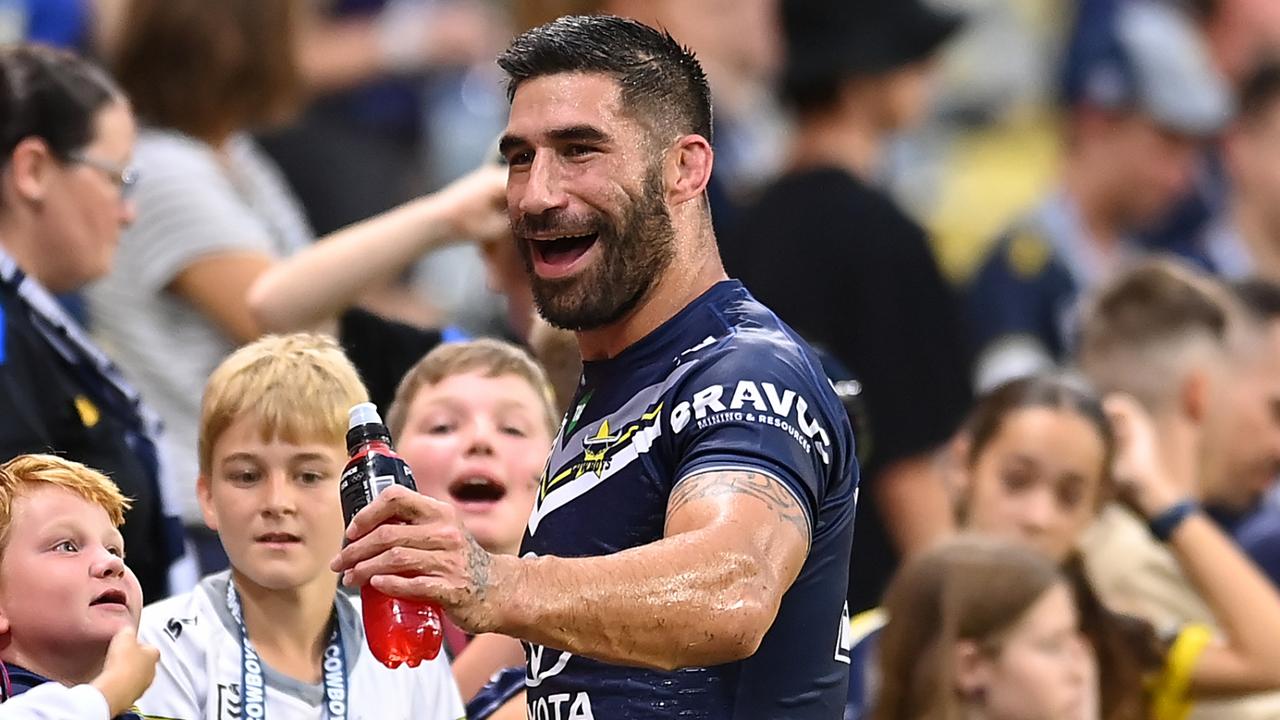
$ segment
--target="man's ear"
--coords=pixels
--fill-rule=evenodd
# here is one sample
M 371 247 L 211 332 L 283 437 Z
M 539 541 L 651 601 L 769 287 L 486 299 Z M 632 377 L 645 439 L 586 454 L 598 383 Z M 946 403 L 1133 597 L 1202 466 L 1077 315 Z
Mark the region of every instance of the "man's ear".
M 1179 409 L 1183 415 L 1198 426 L 1204 422 L 1209 410 L 1213 388 L 1213 380 L 1209 370 L 1201 365 L 1191 369 L 1184 378 L 1179 389 L 1178 397 Z
M 668 151 L 665 172 L 665 176 L 668 198 L 672 206 L 678 205 L 704 194 L 711 176 L 714 154 L 709 142 L 699 134 L 682 135 Z
M 47 194 L 47 189 L 55 161 L 43 139 L 32 137 L 27 137 L 20 141 L 12 152 L 8 170 L 10 183 L 17 197 L 29 202 L 38 203 L 43 201 Z
M 204 521 L 207 527 L 215 532 L 219 532 L 217 517 L 213 507 L 211 479 L 202 471 L 197 478 L 196 489 L 198 499 Z

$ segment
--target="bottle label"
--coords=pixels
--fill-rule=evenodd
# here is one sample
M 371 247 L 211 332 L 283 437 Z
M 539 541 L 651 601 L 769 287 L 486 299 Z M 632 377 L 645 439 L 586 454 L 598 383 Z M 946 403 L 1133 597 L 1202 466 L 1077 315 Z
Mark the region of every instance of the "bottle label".
M 373 498 L 393 485 L 402 485 L 416 492 L 416 487 L 411 470 L 405 462 L 398 457 L 370 451 L 352 460 L 344 471 L 340 483 L 340 493 L 345 522 L 349 524 L 356 513 L 372 502 Z

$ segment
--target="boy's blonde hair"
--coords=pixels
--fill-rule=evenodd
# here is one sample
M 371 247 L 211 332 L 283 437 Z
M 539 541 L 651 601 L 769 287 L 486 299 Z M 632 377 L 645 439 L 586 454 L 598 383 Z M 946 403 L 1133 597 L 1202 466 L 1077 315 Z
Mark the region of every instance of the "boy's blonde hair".
M 413 366 L 402 378 L 387 416 L 387 426 L 393 437 L 398 438 L 406 423 L 409 409 L 419 390 L 425 386 L 434 386 L 450 376 L 471 372 L 481 372 L 485 377 L 515 376 L 527 382 L 541 401 L 544 421 L 550 434 L 554 434 L 559 420 L 555 408 L 554 392 L 542 366 L 520 347 L 501 340 L 484 338 L 462 342 L 450 343 L 437 346 Z
M 199 425 L 198 448 L 200 471 L 206 475 L 212 473 L 212 448 L 224 431 L 242 416 L 252 417 L 264 441 L 276 438 L 289 443 L 320 442 L 343 446 L 349 410 L 355 404 L 368 401 L 368 393 L 354 367 L 333 338 L 319 334 L 295 333 L 286 335 L 268 335 L 242 347 L 226 358 L 211 374 L 205 388 Z
M 124 523 L 124 514 L 131 504 L 112 481 L 102 473 L 78 462 L 47 454 L 27 454 L 18 456 L 0 465 L 0 550 L 6 545 L 12 518 L 13 506 L 16 499 L 43 485 L 67 489 L 104 510 L 113 524 L 118 527 Z

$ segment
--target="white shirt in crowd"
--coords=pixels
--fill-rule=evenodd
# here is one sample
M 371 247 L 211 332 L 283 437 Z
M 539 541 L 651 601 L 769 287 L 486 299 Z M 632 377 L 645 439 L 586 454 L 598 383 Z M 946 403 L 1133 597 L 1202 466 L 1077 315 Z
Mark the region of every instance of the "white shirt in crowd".
M 232 720 L 239 717 L 241 651 L 239 627 L 226 606 L 228 571 L 206 577 L 193 591 L 144 607 L 139 634 L 140 641 L 159 647 L 161 657 L 154 682 L 137 704 L 143 715 L 176 720 Z M 466 714 L 445 653 L 412 669 L 405 664 L 393 670 L 379 663 L 369 650 L 363 632 L 358 598 L 338 593 L 337 617 L 348 664 L 347 708 L 348 720 L 461 720 Z M 272 720 L 326 720 L 322 684 L 306 684 L 276 672 L 264 663 L 267 719 Z
M 248 135 L 232 136 L 222 156 L 206 143 L 176 132 L 145 128 L 140 131 L 134 154 L 140 177 L 131 197 L 137 206 L 137 219 L 123 232 L 111 274 L 87 288 L 92 333 L 164 421 L 166 453 L 179 487 L 182 517 L 186 525 L 203 525 L 194 487 L 197 475 L 197 430 L 202 388 L 213 369 L 236 347 L 234 342 L 189 302 L 165 290 L 185 269 L 206 256 L 247 251 L 282 258 L 309 244 L 314 237 L 301 208 L 279 170 Z

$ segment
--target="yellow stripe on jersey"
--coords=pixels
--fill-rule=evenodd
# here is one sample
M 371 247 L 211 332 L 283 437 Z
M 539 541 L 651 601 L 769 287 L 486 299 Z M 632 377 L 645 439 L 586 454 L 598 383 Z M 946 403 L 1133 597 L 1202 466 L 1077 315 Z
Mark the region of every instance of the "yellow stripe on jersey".
M 1151 717 L 1155 720 L 1184 720 L 1189 715 L 1193 704 L 1189 694 L 1192 673 L 1204 650 L 1213 639 L 1212 629 L 1202 624 L 1189 624 L 1181 629 L 1167 653 L 1163 670 L 1150 686 L 1151 700 Z

